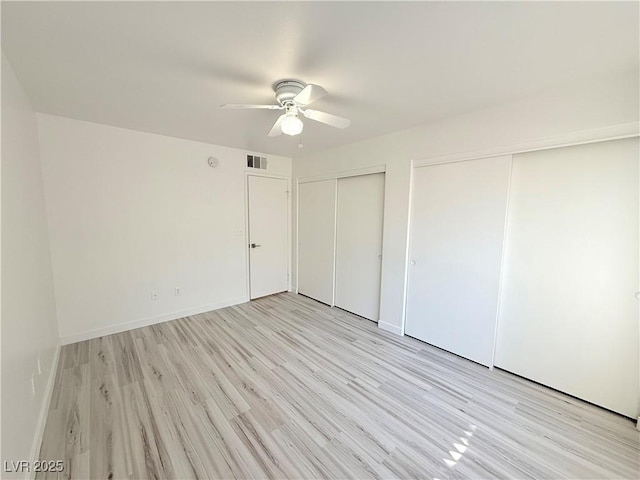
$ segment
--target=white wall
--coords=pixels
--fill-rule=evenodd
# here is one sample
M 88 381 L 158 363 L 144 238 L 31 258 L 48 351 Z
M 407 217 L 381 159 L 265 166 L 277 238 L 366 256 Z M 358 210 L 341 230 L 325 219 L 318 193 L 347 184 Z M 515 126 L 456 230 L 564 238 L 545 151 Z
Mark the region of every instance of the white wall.
M 50 228 L 51 250 L 61 339 L 65 343 L 248 301 L 245 218 L 246 154 L 251 152 L 47 115 L 38 114 L 44 180 Z M 268 170 L 250 170 L 290 176 L 291 159 L 268 155 Z M 206 163 L 210 155 L 219 158 L 219 166 L 213 169 Z M 174 296 L 175 287 L 180 287 L 182 296 Z M 151 300 L 152 291 L 158 291 L 158 300 Z
M 29 101 L 3 53 L 2 58 L 2 152 L 1 220 L 2 238 L 1 254 L 2 316 L 2 460 L 28 460 L 35 451 L 42 426 L 42 412 L 48 405 L 48 386 L 53 372 L 54 360 L 58 345 L 58 336 L 49 246 L 37 132 L 36 116 Z M 38 374 L 37 361 L 39 356 L 43 373 Z M 32 392 L 32 374 L 35 382 L 35 396 Z
M 591 79 L 581 84 L 568 85 L 541 92 L 535 97 L 475 112 L 314 154 L 295 157 L 293 168 L 294 179 L 325 175 L 337 172 L 387 164 L 386 173 L 380 327 L 402 333 L 406 268 L 407 234 L 409 211 L 411 160 L 463 152 L 504 148 L 529 142 L 638 121 L 639 84 L 637 71 L 628 73 Z

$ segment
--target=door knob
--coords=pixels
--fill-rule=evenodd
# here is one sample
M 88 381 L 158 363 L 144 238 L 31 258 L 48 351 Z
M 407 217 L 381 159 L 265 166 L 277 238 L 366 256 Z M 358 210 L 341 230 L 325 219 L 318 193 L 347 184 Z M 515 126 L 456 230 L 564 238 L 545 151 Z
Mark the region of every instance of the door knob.
M 251 243 L 249 246 L 251 247 L 249 248 L 257 248 L 262 246 L 260 245 L 255 243 Z
M 416 265 L 416 261 L 415 260 L 411 260 L 410 263 L 411 266 L 415 266 Z

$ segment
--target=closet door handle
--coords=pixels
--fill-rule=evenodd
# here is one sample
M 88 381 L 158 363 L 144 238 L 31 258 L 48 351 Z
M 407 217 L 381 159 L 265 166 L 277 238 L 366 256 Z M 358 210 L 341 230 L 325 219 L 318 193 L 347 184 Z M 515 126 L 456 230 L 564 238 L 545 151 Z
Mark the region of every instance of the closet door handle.
M 255 243 L 251 243 L 249 246 L 251 247 L 249 248 L 253 248 L 251 249 L 261 247 L 261 245 Z

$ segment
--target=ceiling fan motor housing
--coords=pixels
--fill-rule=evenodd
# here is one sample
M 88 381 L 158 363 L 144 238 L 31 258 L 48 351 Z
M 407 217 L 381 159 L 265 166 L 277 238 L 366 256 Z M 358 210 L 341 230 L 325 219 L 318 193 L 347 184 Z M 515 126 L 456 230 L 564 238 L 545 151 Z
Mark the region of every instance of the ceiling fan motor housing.
M 276 82 L 273 87 L 275 92 L 275 96 L 277 101 L 280 105 L 284 105 L 292 103 L 294 97 L 300 93 L 304 88 L 305 84 L 301 82 L 293 80 L 281 80 L 283 81 Z

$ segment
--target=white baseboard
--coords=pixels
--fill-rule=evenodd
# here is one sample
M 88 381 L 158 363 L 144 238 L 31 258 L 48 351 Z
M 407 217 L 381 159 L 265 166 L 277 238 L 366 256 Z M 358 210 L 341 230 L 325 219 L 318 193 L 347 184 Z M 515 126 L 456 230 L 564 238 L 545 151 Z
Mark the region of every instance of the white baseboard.
M 144 318 L 107 327 L 91 330 L 84 332 L 64 336 L 60 338 L 62 345 L 65 345 L 125 331 L 131 330 L 155 324 L 178 319 L 184 317 L 203 313 L 234 305 L 248 302 L 249 298 L 246 296 L 229 299 L 216 303 L 168 313 L 156 316 Z
M 378 327 L 384 330 L 395 334 L 401 336 L 405 335 L 404 334 L 402 327 L 380 320 L 378 322 Z
M 31 466 L 38 459 L 45 429 L 49 409 L 51 402 L 55 380 L 57 372 L 59 359 L 60 357 L 61 345 L 58 345 L 55 351 L 49 374 L 39 414 L 30 454 Z M 27 478 L 35 478 L 35 472 L 29 473 Z

